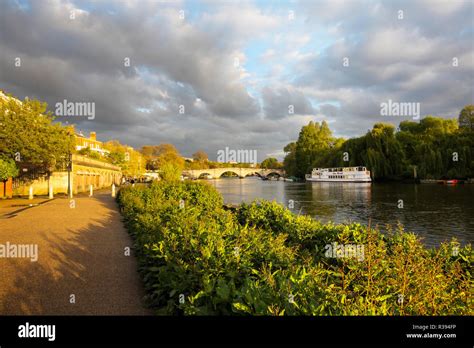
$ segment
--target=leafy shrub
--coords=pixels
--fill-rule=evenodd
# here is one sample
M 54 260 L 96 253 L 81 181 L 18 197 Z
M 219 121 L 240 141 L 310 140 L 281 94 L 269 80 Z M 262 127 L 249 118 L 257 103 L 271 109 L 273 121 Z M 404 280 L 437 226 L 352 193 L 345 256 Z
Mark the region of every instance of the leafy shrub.
M 5 181 L 9 179 L 10 177 L 14 177 L 18 176 L 19 172 L 19 171 L 16 165 L 15 161 L 9 158 L 1 158 L 0 156 L 0 181 Z
M 172 315 L 423 315 L 472 314 L 472 281 L 470 273 L 472 258 L 471 245 L 461 248 L 456 241 L 445 243 L 436 249 L 426 249 L 416 235 L 406 232 L 400 227 L 385 236 L 375 229 L 355 223 L 347 225 L 323 224 L 307 216 L 297 216 L 275 202 L 259 201 L 249 204 L 243 204 L 234 212 L 223 210 L 222 196 L 209 184 L 190 182 L 159 182 L 147 187 L 128 187 L 120 190 L 118 200 L 128 228 L 133 238 L 140 269 L 146 290 L 148 303 L 159 314 Z M 325 255 L 327 245 L 364 245 L 363 259 L 342 257 L 330 258 Z

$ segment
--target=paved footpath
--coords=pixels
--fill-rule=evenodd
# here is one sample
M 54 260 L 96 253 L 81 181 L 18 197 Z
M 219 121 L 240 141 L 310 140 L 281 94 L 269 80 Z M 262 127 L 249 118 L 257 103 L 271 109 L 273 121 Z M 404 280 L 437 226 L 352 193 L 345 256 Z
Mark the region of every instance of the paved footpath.
M 10 199 L 3 199 L 5 198 L 0 199 L 0 218 L 4 218 L 14 214 L 18 211 L 22 210 L 30 206 L 35 205 L 39 205 L 49 201 L 48 197 L 41 196 L 43 197 L 36 197 L 30 201 L 27 197 Z
M 94 198 L 84 195 L 75 197 L 75 208 L 71 208 L 69 199 L 60 198 L 22 211 L 10 218 L 0 218 L 0 246 L 9 244 L 38 244 L 38 262 L 33 262 L 28 258 L 0 258 L 0 315 L 8 314 L 17 315 L 31 314 L 46 315 L 137 315 L 150 314 L 141 303 L 144 293 L 138 276 L 136 260 L 133 254 L 125 256 L 124 249 L 133 245 L 122 223 L 116 202 L 110 195 L 110 191 L 95 192 Z M 70 302 L 75 298 L 75 303 Z

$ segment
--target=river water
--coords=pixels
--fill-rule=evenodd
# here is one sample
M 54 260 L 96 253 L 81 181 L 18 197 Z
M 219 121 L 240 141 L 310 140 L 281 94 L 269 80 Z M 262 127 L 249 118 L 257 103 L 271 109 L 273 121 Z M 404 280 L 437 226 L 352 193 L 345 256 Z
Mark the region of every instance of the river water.
M 225 202 L 236 204 L 243 202 L 250 202 L 256 199 L 274 200 L 287 206 L 290 200 L 294 201 L 293 212 L 309 215 L 324 222 L 332 221 L 338 223 L 353 221 L 367 225 L 370 218 L 373 227 L 378 224 L 382 231 L 387 223 L 395 227 L 399 221 L 409 231 L 414 232 L 422 237 L 425 244 L 429 246 L 437 246 L 440 242 L 456 237 L 462 245 L 474 242 L 474 184 L 458 185 L 423 184 L 419 185 L 395 183 L 333 183 L 266 181 L 253 177 L 248 177 L 244 179 L 226 178 L 209 181 L 223 196 Z

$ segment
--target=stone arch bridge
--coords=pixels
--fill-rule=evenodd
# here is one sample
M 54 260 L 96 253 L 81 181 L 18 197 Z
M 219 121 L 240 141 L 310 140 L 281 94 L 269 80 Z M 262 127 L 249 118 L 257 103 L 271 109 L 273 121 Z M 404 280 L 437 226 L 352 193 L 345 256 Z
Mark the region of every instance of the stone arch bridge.
M 260 177 L 266 177 L 272 175 L 283 176 L 286 172 L 282 169 L 271 169 L 251 168 L 230 167 L 226 168 L 215 168 L 192 170 L 184 170 L 182 174 L 191 178 L 196 179 L 203 175 L 209 175 L 215 178 L 220 178 L 224 173 L 229 172 L 233 173 L 242 178 L 252 175 L 256 175 Z

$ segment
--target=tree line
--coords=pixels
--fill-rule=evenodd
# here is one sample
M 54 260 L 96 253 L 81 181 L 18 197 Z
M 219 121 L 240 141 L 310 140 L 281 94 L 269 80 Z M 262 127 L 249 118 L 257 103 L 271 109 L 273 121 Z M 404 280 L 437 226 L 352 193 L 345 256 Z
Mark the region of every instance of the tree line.
M 286 154 L 283 164 L 288 175 L 302 178 L 314 168 L 358 166 L 366 166 L 371 172 L 374 179 L 400 180 L 415 177 L 425 179 L 469 178 L 474 176 L 474 105 L 467 105 L 462 110 L 458 119 L 445 119 L 440 117 L 426 116 L 418 122 L 410 121 L 402 121 L 397 129 L 392 124 L 384 123 L 376 123 L 371 130 L 362 136 L 348 139 L 334 137 L 328 125 L 325 121 L 321 123 L 311 121 L 308 125 L 302 127 L 297 141 L 289 144 L 283 148 Z

